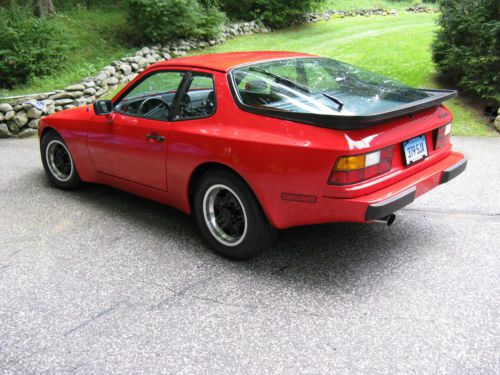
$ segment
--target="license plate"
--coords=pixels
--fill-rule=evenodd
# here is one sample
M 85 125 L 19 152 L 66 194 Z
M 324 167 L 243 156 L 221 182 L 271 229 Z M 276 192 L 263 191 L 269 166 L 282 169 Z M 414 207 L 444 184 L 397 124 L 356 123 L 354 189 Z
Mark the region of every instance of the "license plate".
M 428 151 L 427 149 L 426 136 L 424 135 L 419 136 L 403 142 L 403 148 L 405 156 L 405 161 L 406 165 L 410 165 L 423 159 L 428 156 Z

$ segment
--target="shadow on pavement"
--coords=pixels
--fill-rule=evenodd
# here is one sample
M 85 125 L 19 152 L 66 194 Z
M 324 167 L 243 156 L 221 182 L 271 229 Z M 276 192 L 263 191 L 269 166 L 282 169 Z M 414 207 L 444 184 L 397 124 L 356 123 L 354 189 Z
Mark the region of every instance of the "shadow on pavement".
M 312 287 L 329 286 L 335 285 L 341 288 L 349 288 L 355 284 L 357 280 L 387 272 L 401 264 L 410 261 L 420 247 L 421 240 L 418 233 L 422 231 L 425 224 L 413 214 L 401 213 L 395 225 L 391 227 L 350 223 L 336 223 L 293 228 L 281 231 L 276 242 L 270 249 L 257 258 L 244 262 L 230 261 L 214 254 L 204 244 L 194 218 L 175 209 L 116 189 L 96 184 L 87 184 L 78 190 L 67 192 L 58 190 L 49 183 L 44 174 L 40 173 L 37 183 L 45 189 L 50 190 L 49 194 L 63 194 L 65 199 L 76 200 L 86 207 L 92 206 L 99 212 L 110 215 L 118 215 L 136 231 L 144 230 L 157 236 L 159 240 L 169 237 L 181 240 L 187 256 L 202 258 L 224 272 L 240 274 L 244 272 L 273 279 L 297 280 Z M 163 251 L 158 247 L 155 252 Z

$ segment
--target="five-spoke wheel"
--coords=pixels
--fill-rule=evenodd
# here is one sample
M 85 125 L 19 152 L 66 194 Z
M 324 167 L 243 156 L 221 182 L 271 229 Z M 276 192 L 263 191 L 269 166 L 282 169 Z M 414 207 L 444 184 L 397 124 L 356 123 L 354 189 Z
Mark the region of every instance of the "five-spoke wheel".
M 247 230 L 248 225 L 247 220 L 247 216 L 243 204 L 240 199 L 232 189 L 222 184 L 218 184 L 210 187 L 205 193 L 203 205 L 203 211 L 206 223 L 211 233 L 218 241 L 227 246 L 236 246 L 244 240 Z
M 44 135 L 41 141 L 41 153 L 42 161 L 45 171 L 49 178 L 57 187 L 65 189 L 75 189 L 82 183 L 74 165 L 73 159 L 68 148 L 60 136 L 56 132 L 50 131 Z
M 276 231 L 269 223 L 253 193 L 242 179 L 229 171 L 217 169 L 205 172 L 199 180 L 195 190 L 194 203 L 194 209 L 198 224 L 209 245 L 215 250 L 225 256 L 234 259 L 246 259 L 257 255 L 266 249 L 274 237 Z

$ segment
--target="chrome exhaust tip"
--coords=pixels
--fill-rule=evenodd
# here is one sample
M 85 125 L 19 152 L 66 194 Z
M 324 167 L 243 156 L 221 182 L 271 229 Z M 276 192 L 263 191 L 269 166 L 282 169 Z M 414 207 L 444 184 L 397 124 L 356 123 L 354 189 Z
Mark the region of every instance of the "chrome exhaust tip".
M 396 215 L 394 214 L 390 214 L 380 219 L 374 220 L 374 223 L 390 226 L 394 223 L 396 219 Z

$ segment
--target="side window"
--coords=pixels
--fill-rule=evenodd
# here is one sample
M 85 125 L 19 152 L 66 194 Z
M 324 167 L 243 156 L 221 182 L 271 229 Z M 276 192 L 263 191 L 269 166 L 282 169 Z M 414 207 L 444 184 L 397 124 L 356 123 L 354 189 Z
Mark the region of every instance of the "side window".
M 214 81 L 213 76 L 206 74 L 202 74 L 194 73 L 189 83 L 186 91 L 179 100 L 180 106 L 177 118 L 175 119 L 193 119 L 207 117 L 211 116 L 216 111 L 216 99 Z
M 114 108 L 118 112 L 150 119 L 163 120 L 168 120 L 173 104 L 174 98 L 186 73 L 182 72 L 165 71 L 153 74 L 147 77 L 131 90 Z

